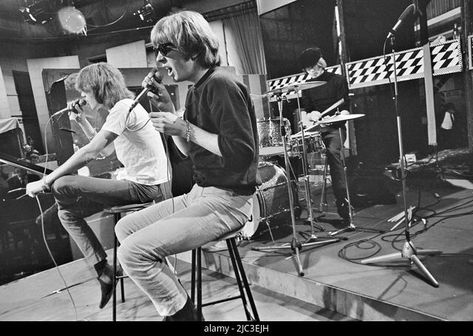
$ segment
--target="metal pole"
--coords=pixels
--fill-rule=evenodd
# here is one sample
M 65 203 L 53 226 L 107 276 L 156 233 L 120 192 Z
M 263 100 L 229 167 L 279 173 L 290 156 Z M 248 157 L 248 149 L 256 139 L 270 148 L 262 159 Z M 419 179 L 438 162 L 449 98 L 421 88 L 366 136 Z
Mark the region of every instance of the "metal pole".
M 468 147 L 471 152 L 473 149 L 473 82 L 472 73 L 469 69 L 468 53 L 463 57 L 464 63 L 463 65 L 464 67 L 463 75 L 464 79 L 464 86 L 466 109 L 466 115 L 468 138 Z M 461 0 L 461 14 L 462 36 L 461 40 L 462 46 L 462 50 L 466 51 L 468 47 L 468 37 L 471 33 L 472 29 L 472 25 L 471 20 L 473 19 L 472 15 L 473 7 L 470 0 Z

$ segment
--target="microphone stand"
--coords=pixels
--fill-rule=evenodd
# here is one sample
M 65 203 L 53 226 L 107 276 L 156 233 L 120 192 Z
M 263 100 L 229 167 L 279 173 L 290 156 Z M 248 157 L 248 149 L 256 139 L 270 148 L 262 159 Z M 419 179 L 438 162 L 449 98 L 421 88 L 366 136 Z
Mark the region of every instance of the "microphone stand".
M 394 94 L 393 98 L 395 103 L 399 148 L 402 189 L 404 213 L 405 229 L 404 231 L 406 240 L 401 251 L 383 256 L 369 258 L 361 260 L 361 264 L 369 264 L 400 259 L 406 259 L 411 263 L 409 264 L 415 263 L 416 265 L 433 285 L 434 287 L 438 287 L 440 285 L 418 258 L 418 255 L 430 255 L 443 253 L 438 250 L 430 250 L 424 249 L 420 250 L 416 249 L 410 238 L 410 234 L 409 230 L 412 218 L 411 217 L 412 212 L 408 209 L 406 197 L 406 176 L 401 124 L 401 118 L 398 103 L 398 94 L 396 56 L 394 46 L 394 34 L 390 36 L 391 40 L 393 64 L 394 82 Z
M 303 247 L 317 245 L 328 242 L 330 241 L 317 242 L 301 243 L 297 238 L 294 205 L 294 194 L 292 188 L 290 176 L 287 172 L 290 172 L 290 167 L 291 169 L 287 148 L 285 127 L 283 121 L 283 99 L 287 99 L 282 91 L 274 92 L 278 105 L 279 115 L 284 154 L 286 174 L 286 183 L 288 191 L 290 212 L 291 213 L 292 235 L 292 242 L 277 246 L 255 247 L 251 249 L 258 251 L 262 251 L 284 249 L 291 249 L 295 255 L 299 276 L 304 276 L 304 271 L 300 259 L 300 253 Z

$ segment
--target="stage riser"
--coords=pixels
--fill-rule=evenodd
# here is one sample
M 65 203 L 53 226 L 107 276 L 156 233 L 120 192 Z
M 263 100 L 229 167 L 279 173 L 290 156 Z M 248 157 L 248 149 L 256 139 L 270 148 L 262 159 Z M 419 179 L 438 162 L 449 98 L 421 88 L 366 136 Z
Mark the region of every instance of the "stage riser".
M 306 277 L 301 277 L 294 274 L 285 273 L 245 262 L 245 255 L 240 251 L 243 263 L 250 283 L 293 298 L 313 304 L 357 320 L 368 321 L 441 321 L 442 319 L 409 309 L 405 307 L 398 306 L 340 288 L 333 287 L 327 284 L 317 282 Z M 203 253 L 202 267 L 234 278 L 231 262 L 227 252 Z M 177 259 L 182 262 L 190 263 L 191 257 L 190 251 L 176 255 Z M 250 255 L 249 259 L 253 259 Z

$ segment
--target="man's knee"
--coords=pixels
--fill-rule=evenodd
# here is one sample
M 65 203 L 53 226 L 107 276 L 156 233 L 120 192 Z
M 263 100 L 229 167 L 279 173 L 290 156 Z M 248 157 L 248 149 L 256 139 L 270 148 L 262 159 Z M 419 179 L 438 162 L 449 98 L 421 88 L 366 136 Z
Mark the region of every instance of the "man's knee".
M 128 225 L 127 223 L 129 218 L 124 217 L 117 222 L 114 228 L 115 234 L 119 242 L 122 242 L 129 234 L 129 230 L 127 229 Z
M 127 265 L 136 264 L 142 264 L 144 260 L 143 259 L 144 256 L 138 243 L 133 239 L 123 239 L 120 244 L 117 251 L 117 257 L 121 264 Z
M 77 179 L 73 176 L 62 176 L 55 180 L 51 187 L 51 192 L 55 195 L 59 195 L 70 192 L 70 191 L 75 189 L 77 185 Z

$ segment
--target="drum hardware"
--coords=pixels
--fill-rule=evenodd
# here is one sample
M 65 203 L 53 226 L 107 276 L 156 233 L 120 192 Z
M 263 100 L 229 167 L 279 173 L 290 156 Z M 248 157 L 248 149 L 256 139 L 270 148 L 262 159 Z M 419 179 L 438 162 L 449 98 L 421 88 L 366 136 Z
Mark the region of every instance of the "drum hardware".
M 292 231 L 292 242 L 277 246 L 263 247 L 254 247 L 253 250 L 262 251 L 280 249 L 290 249 L 294 252 L 299 274 L 302 277 L 304 273 L 300 259 L 300 252 L 303 247 L 314 246 L 339 241 L 340 239 L 331 237 L 323 241 L 317 241 L 318 239 L 314 231 L 314 223 L 310 198 L 310 193 L 308 180 L 306 177 L 306 194 L 309 213 L 309 217 L 307 220 L 311 225 L 311 235 L 307 242 L 301 243 L 298 239 L 295 224 L 294 199 L 290 179 L 288 178 L 286 183 L 289 196 L 289 202 L 291 217 Z M 282 89 L 274 92 L 278 105 L 280 120 L 283 121 L 283 99 L 288 99 L 283 94 Z M 283 143 L 285 164 L 286 172 L 289 172 L 291 168 L 290 165 L 285 134 L 282 128 L 283 138 Z M 304 132 L 301 124 L 302 143 L 303 151 L 303 167 L 305 176 L 307 177 L 307 164 L 304 141 Z M 297 97 L 299 116 L 300 121 L 300 108 L 298 94 L 296 94 Z M 294 87 L 294 90 L 298 91 L 298 87 Z
M 442 252 L 438 250 L 426 250 L 428 249 L 417 250 L 411 240 L 409 230 L 412 220 L 412 209 L 410 212 L 407 205 L 406 194 L 406 164 L 404 155 L 402 135 L 401 124 L 401 117 L 398 102 L 398 86 L 396 60 L 396 54 L 394 48 L 394 34 L 391 34 L 390 39 L 392 49 L 393 71 L 394 79 L 393 83 L 394 89 L 393 97 L 395 108 L 397 124 L 400 168 L 401 168 L 402 193 L 403 197 L 404 215 L 405 229 L 404 227 L 405 242 L 401 251 L 382 256 L 374 257 L 361 260 L 362 265 L 401 259 L 407 259 L 411 264 L 414 263 L 422 272 L 435 288 L 440 285 L 437 281 L 419 259 L 416 255 L 432 255 L 441 254 Z M 386 38 L 384 48 L 386 47 L 386 43 L 389 38 Z M 431 60 L 427 57 L 427 64 Z M 429 48 L 428 43 L 425 48 Z M 429 54 L 428 52 L 424 54 Z

